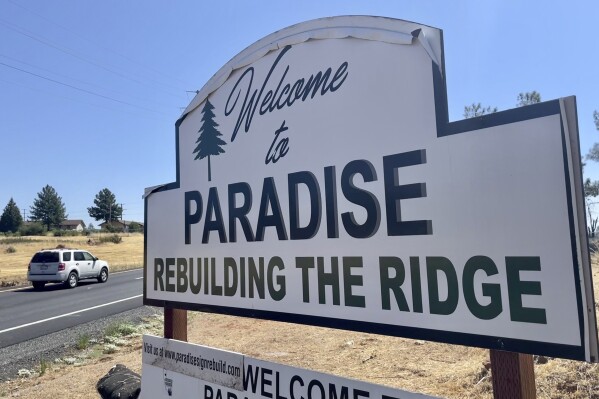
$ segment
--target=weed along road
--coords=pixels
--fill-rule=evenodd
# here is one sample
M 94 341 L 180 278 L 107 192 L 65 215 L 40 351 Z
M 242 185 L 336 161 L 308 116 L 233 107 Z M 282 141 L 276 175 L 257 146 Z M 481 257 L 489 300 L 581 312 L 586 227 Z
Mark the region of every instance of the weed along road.
M 0 291 L 0 348 L 35 338 L 91 321 L 116 314 L 142 306 L 142 286 L 143 270 L 139 269 L 130 271 L 111 274 L 108 280 L 104 285 L 93 281 L 81 281 L 75 289 L 68 289 L 61 285 L 48 284 L 43 291 L 36 291 L 31 287 L 16 290 Z

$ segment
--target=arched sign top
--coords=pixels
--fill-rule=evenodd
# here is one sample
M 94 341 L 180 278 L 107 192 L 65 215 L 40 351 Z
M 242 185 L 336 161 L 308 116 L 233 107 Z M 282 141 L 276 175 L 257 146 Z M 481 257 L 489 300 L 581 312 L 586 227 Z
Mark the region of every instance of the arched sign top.
M 257 41 L 240 52 L 216 72 L 212 77 L 200 90 L 181 115 L 181 119 L 202 104 L 209 95 L 223 85 L 230 76 L 233 71 L 246 67 L 269 53 L 280 49 L 288 45 L 293 45 L 311 40 L 337 39 L 352 38 L 384 42 L 392 44 L 409 45 L 417 43 L 421 45 L 429 55 L 432 61 L 438 65 L 442 77 L 444 74 L 442 40 L 442 31 L 435 28 L 407 21 L 385 17 L 371 16 L 337 16 L 317 19 L 296 24 L 273 33 Z

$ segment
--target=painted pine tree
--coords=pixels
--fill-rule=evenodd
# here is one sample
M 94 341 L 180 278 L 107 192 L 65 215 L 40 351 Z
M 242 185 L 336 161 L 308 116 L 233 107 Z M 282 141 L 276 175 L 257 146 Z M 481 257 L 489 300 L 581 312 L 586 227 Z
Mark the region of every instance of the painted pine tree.
M 215 120 L 215 115 L 213 111 L 214 107 L 207 98 L 207 100 L 202 110 L 202 125 L 198 132 L 200 134 L 196 142 L 198 144 L 192 153 L 197 153 L 194 159 L 196 160 L 208 157 L 208 180 L 211 181 L 211 168 L 210 157 L 218 155 L 225 152 L 221 147 L 227 143 L 221 139 L 222 134 L 217 130 L 218 125 Z

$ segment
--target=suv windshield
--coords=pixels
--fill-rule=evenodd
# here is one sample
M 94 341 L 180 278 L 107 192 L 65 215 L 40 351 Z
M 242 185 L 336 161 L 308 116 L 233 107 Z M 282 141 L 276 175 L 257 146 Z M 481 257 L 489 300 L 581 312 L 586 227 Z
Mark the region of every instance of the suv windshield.
M 59 253 L 57 252 L 37 252 L 33 257 L 31 263 L 46 263 L 59 262 Z

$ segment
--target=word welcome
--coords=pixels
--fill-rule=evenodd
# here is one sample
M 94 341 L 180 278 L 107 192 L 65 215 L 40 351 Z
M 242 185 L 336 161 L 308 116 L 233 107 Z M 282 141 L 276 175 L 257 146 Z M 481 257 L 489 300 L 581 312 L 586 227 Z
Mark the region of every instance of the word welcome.
M 370 392 L 344 384 L 336 384 L 332 382 L 322 381 L 317 378 L 307 378 L 299 373 L 293 375 L 289 378 L 279 371 L 263 367 L 249 365 L 244 369 L 243 380 L 243 389 L 251 397 L 259 396 L 264 398 L 287 399 L 365 399 L 370 397 Z M 204 399 L 234 399 L 249 398 L 244 395 L 240 397 L 235 393 L 223 388 L 204 384 Z M 383 394 L 382 399 L 397 399 Z
M 348 62 L 343 62 L 333 74 L 331 66 L 324 71 L 320 71 L 306 79 L 302 78 L 297 79 L 293 84 L 285 82 L 290 66 L 286 66 L 275 89 L 265 90 L 282 57 L 290 50 L 291 46 L 287 45 L 279 52 L 259 90 L 255 88 L 252 93 L 254 74 L 254 67 L 247 68 L 234 85 L 228 97 L 225 107 L 225 116 L 229 116 L 236 108 L 241 95 L 245 91 L 243 101 L 240 105 L 236 123 L 230 141 L 234 141 L 242 124 L 246 133 L 249 131 L 254 115 L 260 103 L 258 114 L 263 115 L 286 107 L 290 107 L 298 100 L 305 101 L 309 98 L 313 99 L 319 91 L 321 96 L 337 91 L 344 83 L 348 75 Z

